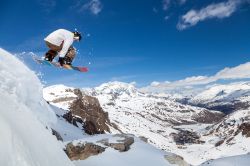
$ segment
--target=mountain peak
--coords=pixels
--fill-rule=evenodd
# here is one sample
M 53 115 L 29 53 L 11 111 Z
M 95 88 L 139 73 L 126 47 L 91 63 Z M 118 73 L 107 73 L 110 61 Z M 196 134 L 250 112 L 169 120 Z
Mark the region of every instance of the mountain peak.
M 134 96 L 138 94 L 139 93 L 137 89 L 135 87 L 133 83 L 127 83 L 115 81 L 114 82 L 110 82 L 106 83 L 103 84 L 98 87 L 94 88 L 97 93 L 106 94 L 121 95 L 125 95 Z

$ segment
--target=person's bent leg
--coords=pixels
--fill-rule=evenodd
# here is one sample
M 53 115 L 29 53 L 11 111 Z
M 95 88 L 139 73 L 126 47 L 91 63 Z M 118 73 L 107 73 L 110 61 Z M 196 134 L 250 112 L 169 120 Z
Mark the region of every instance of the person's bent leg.
M 59 51 L 61 51 L 63 45 L 62 44 L 59 46 L 57 46 L 48 42 L 49 41 L 45 41 L 45 42 L 47 46 L 50 50 L 45 54 L 45 60 L 52 61 L 57 55 Z
M 76 53 L 76 49 L 75 48 L 71 46 L 68 51 L 64 58 L 66 63 L 66 64 L 71 65 L 71 64 L 75 57 Z

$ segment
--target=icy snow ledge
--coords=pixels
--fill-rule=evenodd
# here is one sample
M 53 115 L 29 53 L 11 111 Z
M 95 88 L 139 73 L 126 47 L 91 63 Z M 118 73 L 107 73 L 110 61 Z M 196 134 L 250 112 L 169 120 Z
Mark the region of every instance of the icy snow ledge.
M 50 109 L 42 97 L 42 87 L 40 82 L 35 73 L 31 71 L 21 62 L 11 54 L 0 48 L 0 123 L 0 161 L 1 165 L 8 166 L 50 166 L 54 165 L 67 166 L 72 166 L 70 161 L 62 150 L 61 146 L 45 127 L 47 125 L 55 121 L 56 119 L 55 114 Z

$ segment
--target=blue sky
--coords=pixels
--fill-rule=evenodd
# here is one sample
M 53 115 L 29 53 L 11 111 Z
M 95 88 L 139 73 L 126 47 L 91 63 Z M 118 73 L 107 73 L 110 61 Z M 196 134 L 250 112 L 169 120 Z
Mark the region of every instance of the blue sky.
M 174 82 L 188 78 L 192 80 L 205 79 L 214 80 L 214 75 L 227 67 L 236 67 L 249 61 L 250 57 L 250 2 L 246 0 L 208 0 L 204 1 L 196 0 L 77 0 L 25 0 L 21 1 L 3 0 L 0 7 L 0 17 L 1 21 L 0 28 L 0 46 L 12 53 L 33 52 L 41 57 L 47 50 L 43 38 L 55 29 L 62 28 L 72 30 L 77 29 L 86 35 L 83 41 L 73 45 L 80 51 L 73 64 L 87 66 L 91 70 L 85 74 L 64 70 L 59 70 L 51 67 L 35 65 L 28 54 L 22 54 L 23 61 L 31 68 L 37 72 L 42 73 L 42 78 L 46 85 L 58 84 L 62 83 L 71 86 L 84 87 L 88 86 L 93 87 L 105 82 L 113 81 L 136 82 L 138 86 L 145 86 L 153 82 L 159 82 L 163 83 L 167 81 Z M 247 74 L 239 78 L 250 78 Z

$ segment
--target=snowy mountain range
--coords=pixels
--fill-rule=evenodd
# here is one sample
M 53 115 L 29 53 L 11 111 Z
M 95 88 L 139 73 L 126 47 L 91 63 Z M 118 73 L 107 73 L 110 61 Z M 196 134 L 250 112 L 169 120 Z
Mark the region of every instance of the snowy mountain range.
M 119 82 L 109 82 L 95 88 L 89 89 L 81 89 L 82 94 L 93 97 L 98 99 L 103 110 L 108 113 L 108 121 L 110 121 L 110 132 L 115 134 L 120 133 L 134 134 L 135 136 L 143 138 L 149 143 L 162 150 L 176 154 L 183 157 L 185 161 L 194 165 L 198 165 L 208 160 L 219 158 L 223 156 L 230 156 L 242 154 L 249 152 L 249 138 L 243 133 L 247 132 L 243 126 L 247 127 L 248 122 L 248 110 L 238 109 L 232 114 L 226 116 L 220 112 L 204 108 L 195 103 L 196 99 L 200 99 L 199 101 L 205 103 L 205 101 L 212 101 L 219 102 L 215 98 L 219 96 L 216 94 L 223 90 L 224 86 L 213 95 L 209 96 L 215 87 L 205 91 L 191 99 L 189 99 L 191 104 L 184 104 L 173 98 L 170 98 L 168 94 L 164 95 L 142 93 L 131 84 Z M 78 97 L 74 93 L 74 88 L 61 85 L 55 85 L 44 89 L 44 98 L 52 104 L 70 111 L 71 103 Z M 240 83 L 234 86 L 230 85 L 227 86 L 233 86 L 234 90 L 226 91 L 223 97 L 220 101 L 226 102 L 231 94 L 230 100 L 235 100 L 241 98 L 247 99 L 247 96 L 241 95 L 234 95 L 239 89 L 234 87 L 241 87 L 241 85 L 248 85 L 245 83 Z M 225 125 L 234 121 L 238 122 L 233 125 Z M 220 130 L 219 135 L 216 131 Z M 236 151 L 231 149 L 238 149 Z M 208 96 L 211 98 L 206 98 Z
M 0 161 L 1 165 L 12 166 L 36 166 L 40 165 L 47 166 L 56 165 L 67 166 L 74 165 L 78 166 L 91 165 L 117 166 L 138 165 L 148 166 L 187 165 L 240 165 L 247 166 L 249 162 L 250 142 L 250 121 L 249 96 L 250 82 L 240 82 L 231 84 L 210 86 L 198 94 L 187 97 L 180 95 L 146 93 L 137 88 L 132 84 L 117 82 L 105 83 L 95 88 L 79 89 L 62 85 L 56 85 L 44 88 L 34 72 L 29 69 L 15 57 L 4 50 L 0 48 L 0 90 L 1 94 L 0 101 L 1 108 L 0 113 L 0 146 L 1 150 Z
M 190 98 L 188 102 L 193 105 L 204 107 L 210 109 L 220 110 L 221 111 L 227 114 L 241 109 L 245 109 L 249 108 L 250 104 L 250 83 L 248 82 L 236 82 L 238 83 L 233 83 L 225 85 L 216 85 L 209 88 L 200 93 L 192 98 Z

